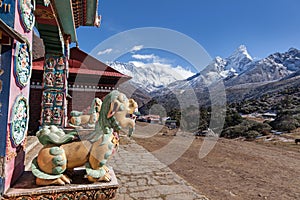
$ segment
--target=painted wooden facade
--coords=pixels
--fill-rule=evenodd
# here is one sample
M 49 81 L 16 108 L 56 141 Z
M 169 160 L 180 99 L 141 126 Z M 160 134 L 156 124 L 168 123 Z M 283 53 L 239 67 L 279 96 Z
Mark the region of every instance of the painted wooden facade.
M 2 72 L 1 78 L 1 110 L 0 121 L 1 125 L 0 132 L 0 147 L 1 145 L 0 153 L 2 165 L 0 188 L 1 193 L 5 192 L 10 186 L 22 173 L 24 169 L 24 161 L 26 137 L 28 127 L 29 111 L 29 93 L 32 64 L 31 56 L 32 52 L 31 46 L 32 42 L 32 31 L 35 18 L 33 14 L 34 9 L 34 5 L 33 1 L 26 1 L 20 0 L 16 1 L 12 0 L 2 0 L 0 4 L 0 15 L 2 23 L 1 30 L 1 61 L 0 68 Z
M 73 110 L 84 111 L 91 103 L 95 97 L 102 99 L 110 92 L 119 87 L 117 86 L 132 78 L 117 71 L 76 47 L 70 48 L 70 57 L 68 61 L 68 68 L 69 74 L 67 80 L 68 91 L 66 100 L 67 108 L 67 119 L 70 119 L 70 112 Z M 41 118 L 40 113 L 42 109 L 41 100 L 44 99 L 45 109 L 57 106 L 57 95 L 50 92 L 46 93 L 43 93 L 43 75 L 44 57 L 33 60 L 33 67 L 30 92 L 30 103 L 31 107 L 29 128 L 30 134 L 34 134 L 41 125 Z M 59 109 L 63 103 L 59 100 Z M 48 121 L 54 121 L 53 118 Z M 57 93 L 59 94 L 64 95 L 63 93 Z M 67 122 L 66 126 L 68 126 Z
M 0 109 L 0 196 L 7 191 L 10 187 L 23 174 L 27 131 L 29 124 L 29 111 L 30 113 L 29 101 L 30 81 L 32 74 L 32 41 L 34 24 L 45 44 L 45 58 L 43 62 L 43 95 L 47 97 L 48 93 L 54 97 L 62 96 L 59 101 L 55 101 L 52 107 L 46 103 L 46 98 L 43 100 L 42 109 L 50 108 L 52 112 L 56 112 L 56 117 L 49 123 L 53 123 L 62 126 L 66 125 L 66 107 L 67 85 L 69 50 L 69 43 L 77 43 L 76 27 L 81 26 L 99 26 L 99 18 L 97 12 L 98 0 L 88 0 L 84 1 L 70 0 L 0 0 Z M 47 84 L 46 79 L 49 75 L 55 77 L 51 84 Z M 48 124 L 44 116 L 42 116 L 43 124 Z M 76 4 L 81 1 L 80 5 Z

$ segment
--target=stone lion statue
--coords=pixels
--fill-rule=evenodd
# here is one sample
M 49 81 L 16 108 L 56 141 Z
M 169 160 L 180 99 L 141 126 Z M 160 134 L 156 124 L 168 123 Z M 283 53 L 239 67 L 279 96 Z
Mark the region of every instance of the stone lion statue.
M 127 118 L 127 114 L 131 110 L 128 98 L 122 93 L 116 90 L 114 90 L 105 97 L 102 103 L 98 121 L 97 122 L 94 131 L 90 133 L 84 138 L 77 139 L 79 136 L 76 131 L 70 133 L 66 133 L 61 129 L 54 126 L 45 126 L 40 130 L 36 134 L 40 142 L 44 145 L 37 156 L 32 162 L 32 172 L 36 178 L 36 185 L 50 185 L 54 184 L 59 185 L 70 183 L 71 179 L 65 175 L 67 169 L 73 170 L 71 169 L 85 165 L 88 180 L 91 182 L 102 181 L 110 181 L 111 177 L 109 173 L 109 169 L 106 164 L 109 159 L 117 149 L 119 144 L 119 131 L 123 128 L 129 128 L 128 136 L 131 136 L 135 127 L 135 122 L 132 118 Z
M 77 128 L 82 128 L 86 126 L 86 127 L 90 128 L 94 128 L 95 126 L 96 121 L 98 121 L 99 115 L 101 109 L 102 103 L 101 99 L 97 98 L 94 98 L 90 107 L 88 114 L 83 114 L 83 112 L 75 111 L 71 111 L 70 116 L 71 114 L 71 117 L 69 121 L 69 125 L 72 127 Z

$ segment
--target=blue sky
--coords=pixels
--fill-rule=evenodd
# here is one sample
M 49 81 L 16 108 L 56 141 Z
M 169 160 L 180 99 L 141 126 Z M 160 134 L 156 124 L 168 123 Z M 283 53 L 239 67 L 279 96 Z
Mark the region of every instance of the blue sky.
M 274 52 L 282 52 L 286 51 L 291 47 L 300 48 L 300 0 L 234 0 L 188 0 L 184 1 L 174 0 L 153 0 L 149 1 L 137 0 L 99 0 L 99 12 L 102 16 L 102 23 L 100 28 L 81 27 L 77 29 L 77 32 L 80 48 L 87 52 L 91 51 L 100 43 L 110 37 L 121 32 L 136 28 L 147 27 L 159 27 L 174 30 L 184 34 L 196 41 L 204 48 L 211 57 L 219 56 L 226 57 L 230 55 L 238 46 L 242 44 L 246 45 L 251 56 L 258 58 L 263 58 Z

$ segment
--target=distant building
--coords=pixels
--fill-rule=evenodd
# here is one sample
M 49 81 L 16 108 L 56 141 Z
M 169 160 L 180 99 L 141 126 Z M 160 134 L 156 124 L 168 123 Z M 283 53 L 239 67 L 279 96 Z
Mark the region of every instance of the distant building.
M 161 119 L 159 115 L 147 115 L 143 116 L 140 116 L 138 120 L 141 121 L 147 122 L 150 123 L 157 124 L 161 123 Z
M 277 115 L 276 113 L 266 112 L 267 113 L 263 113 L 262 116 L 263 118 L 268 119 L 275 119 Z
M 165 126 L 166 126 L 171 129 L 173 129 L 177 128 L 177 120 L 173 120 L 169 119 L 165 121 Z

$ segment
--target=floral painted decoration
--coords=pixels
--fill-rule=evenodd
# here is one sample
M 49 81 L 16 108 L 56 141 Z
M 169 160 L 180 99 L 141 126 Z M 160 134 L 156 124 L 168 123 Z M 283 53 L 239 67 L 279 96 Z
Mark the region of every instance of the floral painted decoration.
M 30 52 L 28 44 L 24 43 L 17 43 L 16 48 L 16 54 L 15 72 L 17 83 L 20 87 L 24 87 L 29 83 L 31 75 L 32 67 L 31 54 L 31 50 Z
M 35 22 L 34 10 L 35 8 L 34 0 L 20 0 L 18 1 L 19 7 L 19 9 L 21 21 L 24 28 L 26 32 L 30 32 L 33 29 Z
M 16 146 L 17 146 L 23 142 L 25 138 L 26 133 L 28 129 L 29 109 L 28 101 L 27 98 L 22 95 L 19 95 L 16 100 L 14 104 L 12 112 L 11 133 L 11 137 L 12 143 Z

